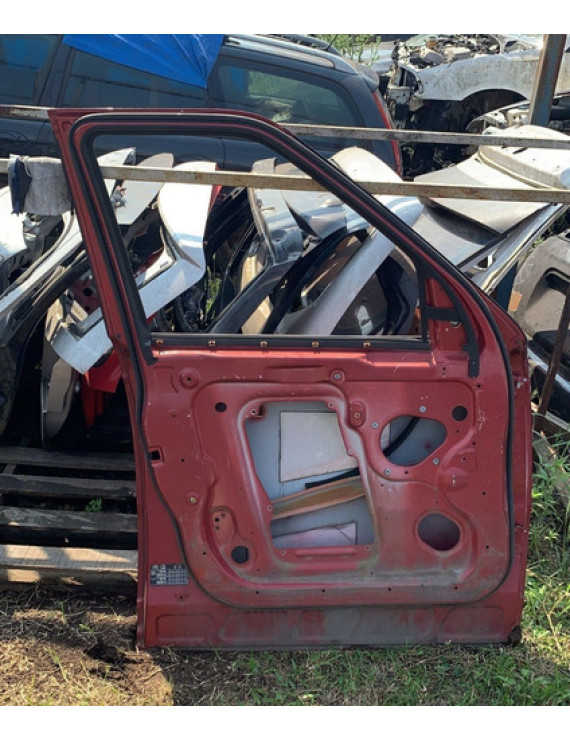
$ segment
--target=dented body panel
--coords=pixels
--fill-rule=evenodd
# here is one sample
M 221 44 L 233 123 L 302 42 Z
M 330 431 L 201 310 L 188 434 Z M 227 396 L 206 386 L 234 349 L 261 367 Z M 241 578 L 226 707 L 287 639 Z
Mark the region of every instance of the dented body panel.
M 439 122 L 438 130 L 463 130 L 472 118 L 502 105 L 531 97 L 543 41 L 543 35 L 467 35 L 431 35 L 418 36 L 400 44 L 395 48 L 386 95 L 396 127 L 437 129 L 425 124 Z M 569 54 L 567 50 L 563 56 L 556 90 L 562 91 L 570 88 L 570 71 Z M 434 111 L 431 122 L 429 108 Z

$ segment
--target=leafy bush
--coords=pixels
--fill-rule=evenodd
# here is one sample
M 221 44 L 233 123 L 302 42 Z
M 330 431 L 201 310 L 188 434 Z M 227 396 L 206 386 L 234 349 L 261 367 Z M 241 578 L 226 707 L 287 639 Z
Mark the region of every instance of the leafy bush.
M 317 34 L 316 37 L 329 43 L 344 55 L 358 61 L 362 61 L 365 50 L 370 52 L 370 57 L 368 61 L 374 60 L 377 55 L 381 39 L 380 35 L 362 34 Z

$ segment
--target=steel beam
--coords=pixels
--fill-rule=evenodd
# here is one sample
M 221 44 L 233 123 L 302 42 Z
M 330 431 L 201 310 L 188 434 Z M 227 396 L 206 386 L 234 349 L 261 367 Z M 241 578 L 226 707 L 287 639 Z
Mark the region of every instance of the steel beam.
M 550 118 L 553 99 L 559 74 L 560 66 L 566 43 L 566 34 L 546 34 L 544 38 L 544 44 L 542 49 L 536 74 L 529 109 L 529 124 L 540 126 L 548 126 Z

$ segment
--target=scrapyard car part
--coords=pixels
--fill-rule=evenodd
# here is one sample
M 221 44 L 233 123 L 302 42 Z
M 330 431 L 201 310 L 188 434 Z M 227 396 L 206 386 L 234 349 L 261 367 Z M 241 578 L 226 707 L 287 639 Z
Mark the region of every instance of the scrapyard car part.
M 409 129 L 464 132 L 477 119 L 490 111 L 522 101 L 531 97 L 544 38 L 540 35 L 463 34 L 457 35 L 426 35 L 417 36 L 396 47 L 385 95 L 396 127 Z M 409 177 L 448 165 L 465 157 L 464 146 L 420 143 L 406 152 L 405 172 Z M 570 68 L 567 52 L 562 59 L 557 86 L 558 91 L 570 89 Z M 509 126 L 521 122 L 513 119 L 508 122 Z
M 396 125 L 406 127 L 421 115 L 430 115 L 430 108 L 436 108 L 442 118 L 440 130 L 463 130 L 468 121 L 464 119 L 471 113 L 471 118 L 503 105 L 530 98 L 543 41 L 543 35 L 420 35 L 396 46 L 393 58 L 394 63 L 386 93 Z M 558 85 L 559 90 L 569 89 L 570 72 L 566 58 L 562 63 Z M 453 126 L 452 104 L 462 105 L 462 110 L 456 113 L 458 119 Z
M 388 644 L 438 641 L 507 642 L 517 634 L 522 606 L 530 492 L 530 417 L 523 334 L 513 321 L 432 247 L 331 163 L 270 123 L 247 115 L 215 112 L 86 114 L 58 111 L 51 113 L 104 314 L 122 372 L 131 414 L 139 496 L 139 590 L 138 635 L 140 644 L 234 648 Z M 416 282 L 417 300 L 409 334 L 306 335 L 152 331 L 138 294 L 136 279 L 91 149 L 95 136 L 164 130 L 175 125 L 177 135 L 215 130 L 217 135 L 248 137 L 271 148 L 318 182 L 369 227 L 366 231 L 383 233 L 406 262 Z M 321 245 L 329 247 L 329 234 L 315 243 L 315 272 Z M 232 289 L 240 285 L 239 260 L 231 274 Z M 226 255 L 219 271 L 225 273 L 233 255 Z M 273 291 L 271 304 L 282 306 Z
M 77 369 L 58 354 L 54 346 L 69 313 L 77 325 L 88 316 L 100 312 L 95 288 L 88 274 L 68 288 L 49 308 L 46 315 L 41 370 L 41 436 L 44 443 L 54 437 L 61 429 L 67 419 L 76 393 L 80 386 Z M 122 227 L 124 244 L 129 247 L 137 234 L 148 229 L 146 214 L 161 189 L 161 184 L 140 181 L 124 182 L 118 187 L 110 180 L 107 185 L 118 223 Z M 99 158 L 100 164 L 108 165 L 117 162 L 134 162 L 135 149 L 112 153 Z M 163 153 L 141 161 L 138 166 L 171 168 L 174 160 L 171 154 Z
M 233 222 L 249 218 L 253 230 L 237 258 L 231 258 L 242 282 L 231 296 L 227 294 L 225 279 L 209 318 L 204 315 L 205 294 L 197 281 L 204 272 L 195 272 L 195 263 L 178 262 L 187 268 L 184 279 L 163 291 L 152 279 L 164 269 L 173 270 L 168 256 L 178 256 L 176 231 L 188 229 L 185 196 L 201 191 L 198 186 L 168 186 L 161 196 L 159 211 L 164 222 L 162 257 L 157 259 L 136 279 L 151 290 L 153 303 L 147 302 L 146 315 L 162 312 L 172 299 L 178 322 L 185 331 L 309 334 L 401 332 L 409 325 L 417 297 L 404 256 L 394 254 L 392 242 L 373 230 L 359 217 L 329 194 L 248 189 L 249 212 L 242 196 L 229 200 L 211 215 L 205 260 L 212 260 L 214 251 L 224 244 L 227 227 L 215 228 L 218 220 Z M 447 199 L 424 203 L 415 198 L 380 197 L 381 201 L 401 217 L 486 290 L 493 292 L 532 242 L 564 208 L 555 205 L 527 204 L 500 205 Z M 109 351 L 111 344 L 103 326 L 100 309 L 85 307 L 77 294 L 64 292 L 49 313 L 58 317 L 48 319 L 42 374 L 42 436 L 46 441 L 59 431 L 68 414 L 78 373 L 85 373 Z M 513 176 L 536 180 L 555 187 L 566 185 L 564 159 L 542 150 L 537 158 L 531 149 L 525 153 L 511 148 L 496 154 L 496 148 L 483 146 L 478 154 L 465 163 L 427 179 L 445 182 L 521 185 Z M 127 198 L 113 199 L 117 219 L 127 230 L 124 238 L 128 244 L 140 226 L 136 219 L 157 193 L 156 184 L 135 182 L 127 187 Z M 349 148 L 332 159 L 353 177 L 399 179 L 386 165 L 366 151 Z M 76 230 L 56 247 L 53 258 L 39 263 L 27 284 L 27 293 L 67 255 L 68 243 L 72 252 L 81 242 Z M 205 188 L 196 235 L 199 263 L 210 202 Z M 391 288 L 391 317 L 386 315 L 386 306 L 378 302 L 374 274 L 382 268 L 384 290 Z M 317 277 L 322 254 L 329 263 L 335 261 L 337 274 L 331 286 Z M 256 173 L 293 173 L 290 167 L 267 160 L 253 167 Z M 0 302 L 0 315 L 9 317 L 20 304 L 18 293 L 11 293 Z M 296 273 L 301 305 L 291 312 L 292 302 L 297 300 L 293 278 Z M 281 293 L 279 307 L 271 307 L 271 292 Z M 307 270 L 313 271 L 313 289 L 306 283 Z M 342 268 L 336 257 L 338 250 L 343 250 Z M 343 247 L 352 239 L 352 255 Z M 170 277 L 163 274 L 162 286 L 168 286 Z M 283 279 L 288 283 L 286 292 L 280 285 Z
M 45 217 L 40 214 L 13 215 L 9 207 L 10 192 L 7 186 L 0 191 L 0 249 L 4 258 L 0 264 L 1 283 L 6 286 L 0 297 L 0 344 L 7 344 L 17 322 L 16 316 L 25 312 L 25 303 L 31 300 L 40 287 L 51 280 L 57 269 L 73 259 L 81 248 L 82 243 L 80 229 L 72 213 L 68 211 L 58 216 Z M 102 165 L 133 163 L 135 154 L 132 147 L 104 155 L 99 159 Z M 115 186 L 114 181 L 109 181 L 106 186 L 110 196 Z M 56 227 L 61 220 L 61 228 Z
M 88 266 L 86 257 L 82 255 L 82 239 L 78 224 L 71 212 L 65 212 L 58 217 L 33 214 L 16 217 L 5 208 L 0 223 L 2 238 L 1 247 L 4 252 L 17 256 L 10 261 L 4 260 L 1 274 L 9 285 L 0 299 L 0 334 L 6 361 L 19 368 L 31 332 L 46 313 L 46 301 L 51 296 L 59 305 L 60 297 Z M 67 417 L 73 397 L 73 390 L 77 382 L 77 373 L 56 354 L 51 346 L 51 337 L 61 321 L 61 314 L 56 322 L 49 318 L 53 313 L 54 306 L 47 309 L 47 329 L 41 368 L 42 439 L 47 440 L 57 432 Z M 157 184 L 139 183 L 123 184 L 123 189 L 129 188 L 129 200 L 115 198 L 115 181 L 106 181 L 106 187 L 116 213 L 118 222 L 125 230 L 125 239 L 128 243 L 131 237 L 128 229 L 136 225 L 139 217 L 161 187 Z M 6 427 L 21 370 L 13 372 L 11 384 L 5 379 L 5 399 L 2 410 L 2 430 Z M 135 149 L 125 148 L 99 157 L 100 165 L 133 164 L 135 160 Z M 172 166 L 172 155 L 163 154 L 146 161 L 149 166 Z M 0 192 L 3 205 L 9 201 L 9 187 Z M 14 336 L 21 336 L 16 342 Z
M 185 280 L 176 282 L 175 310 L 185 331 L 306 334 L 407 333 L 417 300 L 412 268 L 384 235 L 370 230 L 364 221 L 329 194 L 253 189 L 248 189 L 249 208 L 239 195 L 211 215 L 206 261 L 211 261 L 227 236 L 226 221 L 251 223 L 244 231 L 248 236 L 229 264 L 239 273 L 239 287 L 230 289 L 226 274 L 210 316 L 205 318 L 203 291 L 196 281 L 203 276 L 189 264 Z M 566 207 L 531 203 L 495 204 L 446 199 L 426 204 L 415 198 L 380 197 L 381 201 L 424 236 L 487 292 L 495 291 L 529 246 Z M 72 389 L 77 379 L 71 368 L 82 374 L 99 361 L 111 347 L 98 311 L 87 315 L 76 299 L 63 297 L 54 308 L 59 320 L 50 323 L 44 364 L 44 379 L 56 367 L 51 384 L 43 382 L 42 418 L 44 439 L 49 439 L 61 428 L 73 397 Z M 507 149 L 496 154 L 494 147 L 483 147 L 475 157 L 447 171 L 429 177 L 434 181 L 517 186 L 530 179 L 555 187 L 566 186 L 565 158 L 543 151 Z M 160 193 L 159 210 L 163 220 L 165 245 L 178 241 L 175 232 L 189 228 L 188 199 L 200 191 L 191 185 L 184 187 L 170 185 Z M 331 159 L 353 177 L 398 179 L 396 175 L 382 162 L 366 151 L 352 148 L 340 153 Z M 148 316 L 168 305 L 175 295 L 148 280 L 152 272 L 165 266 L 157 259 L 145 275 L 155 303 L 145 309 Z M 201 254 L 210 200 L 205 189 L 200 207 L 193 211 L 200 219 L 193 231 Z M 262 174 L 293 174 L 291 167 L 268 160 L 257 163 L 253 171 Z M 390 291 L 390 316 L 385 302 L 378 299 L 375 274 L 380 275 L 384 292 Z M 279 305 L 272 305 L 272 298 L 279 294 Z M 334 280 L 328 266 L 334 262 Z M 301 304 L 292 311 L 295 300 Z M 175 245 L 170 254 L 178 255 Z
M 0 264 L 0 283 L 6 287 L 0 298 L 0 385 L 1 389 L 0 418 L 0 432 L 4 434 L 13 416 L 12 411 L 22 375 L 32 375 L 31 386 L 39 388 L 43 383 L 34 375 L 35 371 L 26 365 L 26 353 L 30 342 L 34 342 L 38 328 L 50 306 L 88 267 L 86 256 L 82 254 L 82 239 L 76 220 L 70 211 L 58 217 L 29 214 L 18 216 L 11 213 L 8 206 L 10 199 L 9 187 L 0 192 L 0 251 L 4 259 Z M 101 164 L 118 164 L 134 162 L 134 150 L 129 148 L 103 155 Z M 115 185 L 114 181 L 106 183 L 109 196 Z M 29 425 L 24 434 L 30 434 L 32 429 Z
M 228 273 L 223 279 L 210 319 L 202 325 L 206 332 L 229 333 L 339 334 L 346 330 L 346 311 L 383 264 L 387 283 L 398 286 L 388 270 L 409 272 L 402 257 L 388 259 L 394 245 L 380 233 L 369 230 L 368 224 L 328 194 L 249 189 L 250 227 L 245 241 L 234 255 L 228 268 L 239 272 L 240 288 L 229 291 Z M 493 203 L 438 198 L 426 204 L 416 198 L 380 197 L 383 202 L 487 290 L 494 290 L 535 238 L 567 207 L 534 203 Z M 148 318 L 177 298 L 186 319 L 197 324 L 196 313 L 200 306 L 198 283 L 213 252 L 206 259 L 202 245 L 210 203 L 209 188 L 166 186 L 159 195 L 159 211 L 164 222 L 166 239 L 162 255 L 137 280 Z M 569 169 L 566 157 L 556 152 L 508 149 L 483 146 L 470 160 L 427 177 L 431 182 L 525 187 L 529 179 L 541 186 L 567 187 Z M 63 297 L 62 321 L 50 340 L 57 355 L 83 374 L 112 348 L 99 311 L 86 316 L 74 300 L 67 307 Z M 346 149 L 331 159 L 352 176 L 397 177 L 383 162 L 364 150 Z M 297 298 L 294 290 L 307 291 L 307 275 L 318 279 L 319 265 L 328 259 L 335 260 L 339 275 L 333 287 L 315 284 L 319 299 L 291 314 L 291 305 Z M 383 309 L 353 305 L 353 320 L 371 324 L 363 333 L 379 332 L 380 315 L 371 323 L 371 314 Z M 254 166 L 255 173 L 292 174 L 291 167 L 268 159 Z M 189 212 L 196 215 L 195 225 L 186 210 L 188 198 L 202 198 Z M 345 245 L 352 239 L 354 253 L 349 259 Z M 343 265 L 334 257 L 340 249 L 344 251 Z M 214 230 L 207 242 L 221 243 Z M 188 251 L 189 239 L 195 240 L 192 257 Z M 171 276 L 180 270 L 186 272 L 174 282 Z M 272 306 L 272 297 L 279 293 L 279 306 Z M 186 230 L 194 237 L 175 235 Z M 414 305 L 413 295 L 403 301 Z
M 300 297 L 301 304 L 294 315 L 287 310 L 277 317 L 278 308 L 271 305 L 270 294 L 277 292 L 283 305 L 285 292 L 292 298 L 295 270 L 299 276 L 301 292 L 307 290 L 307 270 L 313 268 L 315 251 L 304 256 L 299 245 L 288 259 L 298 263 L 290 272 L 288 263 L 271 257 L 271 229 L 266 226 L 259 233 L 269 236 L 269 242 L 261 238 L 252 242 L 242 263 L 241 282 L 242 291 L 210 326 L 210 331 L 279 332 L 294 334 L 338 334 L 342 317 L 366 284 L 383 265 L 387 282 L 402 289 L 406 266 L 400 255 L 396 261 L 404 272 L 398 281 L 388 277 L 393 244 L 380 233 L 367 231 L 367 224 L 341 210 L 337 201 L 328 195 L 293 192 L 281 195 L 279 214 L 289 213 L 289 233 L 295 234 L 295 222 L 311 233 L 313 239 L 320 239 L 320 251 L 325 252 L 329 243 L 332 257 L 352 237 L 355 252 L 343 265 L 333 285 L 323 284 L 318 299 L 303 307 L 306 298 Z M 495 291 L 538 236 L 567 208 L 563 205 L 532 203 L 496 203 L 447 199 L 427 200 L 381 196 L 379 200 L 405 221 L 488 292 Z M 557 153 L 528 151 L 524 153 L 512 147 L 495 156 L 495 147 L 484 147 L 467 162 L 425 178 L 431 182 L 524 187 L 531 176 L 538 186 L 567 187 L 570 161 Z M 371 154 L 362 150 L 348 148 L 331 159 L 352 176 L 371 180 L 398 177 Z M 284 167 L 267 162 L 263 171 L 282 173 Z M 278 234 L 282 238 L 284 218 L 283 214 L 276 221 Z M 316 226 L 321 218 L 321 234 L 309 226 L 310 217 Z M 258 305 L 253 315 L 249 314 L 250 305 Z M 403 303 L 415 304 L 411 294 Z M 256 214 L 255 204 L 263 201 L 254 198 L 252 209 Z M 376 332 L 371 325 L 363 334 Z M 367 311 L 362 307 L 354 306 L 353 311 Z
M 482 133 L 486 128 L 491 127 L 502 129 L 510 127 L 528 124 L 528 118 L 530 106 L 530 100 L 525 100 L 487 112 L 472 120 L 466 130 L 471 133 Z M 570 133 L 570 95 L 568 91 L 554 96 L 552 103 L 548 126 L 553 129 L 568 134 Z
M 137 285 L 148 319 L 196 283 L 203 275 L 205 268 L 203 236 L 212 196 L 212 186 L 187 185 L 184 189 L 168 183 L 162 188 L 158 197 L 158 209 L 165 228 L 166 238 L 164 244 L 155 246 L 161 252 L 137 277 Z M 53 335 L 52 345 L 57 355 L 80 373 L 84 373 L 112 349 L 112 344 L 109 338 L 99 309 L 87 314 L 73 297 L 65 296 L 61 299 L 63 304 L 62 321 Z M 212 172 L 217 168 L 214 163 L 192 162 L 177 166 L 183 169 L 192 169 Z
M 541 396 L 556 341 L 559 323 L 570 281 L 570 234 L 566 232 L 548 238 L 526 258 L 516 276 L 509 309 L 511 314 L 524 331 L 528 339 L 529 361 L 534 390 Z M 570 368 L 569 335 L 567 330 L 563 346 L 561 359 L 548 409 L 554 421 L 560 428 L 568 430 L 570 426 Z

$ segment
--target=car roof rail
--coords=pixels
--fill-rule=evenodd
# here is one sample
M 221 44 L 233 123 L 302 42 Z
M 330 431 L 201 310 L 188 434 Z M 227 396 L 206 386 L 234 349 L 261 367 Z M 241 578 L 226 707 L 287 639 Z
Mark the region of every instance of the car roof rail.
M 332 42 L 327 42 L 314 36 L 298 34 L 264 34 L 268 37 L 287 41 L 301 45 L 306 47 L 318 49 L 341 56 L 341 52 L 332 45 Z

